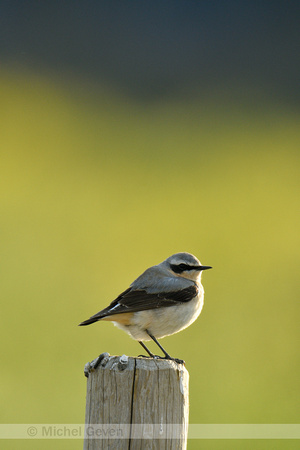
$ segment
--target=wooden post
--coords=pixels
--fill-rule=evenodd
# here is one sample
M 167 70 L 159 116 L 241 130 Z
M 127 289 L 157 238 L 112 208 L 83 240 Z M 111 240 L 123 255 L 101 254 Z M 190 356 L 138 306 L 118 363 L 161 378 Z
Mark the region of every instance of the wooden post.
M 110 356 L 102 353 L 95 368 L 95 362 L 86 366 L 85 372 L 88 377 L 87 384 L 87 390 L 84 450 L 115 449 L 121 450 L 186 449 L 187 441 L 189 403 L 188 398 L 188 385 L 189 375 L 183 364 L 178 364 L 173 361 L 161 359 Z

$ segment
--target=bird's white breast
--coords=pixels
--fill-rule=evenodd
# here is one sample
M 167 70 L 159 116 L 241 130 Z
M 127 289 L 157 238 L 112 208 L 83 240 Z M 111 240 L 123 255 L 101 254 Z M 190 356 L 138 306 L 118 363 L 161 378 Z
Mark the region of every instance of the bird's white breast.
M 204 292 L 201 284 L 199 287 L 199 294 L 193 299 L 187 302 L 172 306 L 136 312 L 133 315 L 132 320 L 130 325 L 125 325 L 115 322 L 115 325 L 127 332 L 136 340 L 151 340 L 145 330 L 157 338 L 161 338 L 178 332 L 184 329 L 193 323 L 197 318 L 201 312 L 203 305 Z

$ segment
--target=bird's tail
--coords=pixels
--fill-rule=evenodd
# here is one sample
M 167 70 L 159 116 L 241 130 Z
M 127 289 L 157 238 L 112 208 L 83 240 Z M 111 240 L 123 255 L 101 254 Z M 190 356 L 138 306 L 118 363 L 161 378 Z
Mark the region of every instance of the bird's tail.
M 79 324 L 80 327 L 84 325 L 90 325 L 92 323 L 97 322 L 98 319 L 87 319 L 89 320 L 85 320 Z
M 96 317 L 98 318 L 92 317 L 80 323 L 79 326 L 85 326 L 96 322 L 102 318 L 100 317 Z

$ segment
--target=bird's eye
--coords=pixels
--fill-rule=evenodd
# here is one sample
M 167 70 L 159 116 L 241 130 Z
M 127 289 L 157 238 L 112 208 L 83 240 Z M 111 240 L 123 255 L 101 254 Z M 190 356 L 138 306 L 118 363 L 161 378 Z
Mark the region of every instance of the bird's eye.
M 189 266 L 183 263 L 176 265 L 171 264 L 170 266 L 173 271 L 173 272 L 177 273 L 181 273 L 186 270 L 189 270 Z

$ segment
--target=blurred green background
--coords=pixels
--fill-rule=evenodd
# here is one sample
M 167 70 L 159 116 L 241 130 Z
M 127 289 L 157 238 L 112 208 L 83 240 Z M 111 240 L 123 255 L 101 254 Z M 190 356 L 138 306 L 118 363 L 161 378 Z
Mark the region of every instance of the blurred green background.
M 135 356 L 140 353 L 140 346 L 109 323 L 100 323 L 81 329 L 76 325 L 107 305 L 145 269 L 180 251 L 192 252 L 204 264 L 213 266 L 213 270 L 203 274 L 205 305 L 200 318 L 188 329 L 161 342 L 171 354 L 184 359 L 190 374 L 190 423 L 299 423 L 299 108 L 294 103 L 249 91 L 241 97 L 230 87 L 227 92 L 215 90 L 206 95 L 198 88 L 190 95 L 167 95 L 153 101 L 140 100 L 121 89 L 81 78 L 75 74 L 69 76 L 6 61 L 0 72 L 0 140 L 2 325 L 1 330 L 1 423 L 84 423 L 86 380 L 83 375 L 84 364 L 103 352 Z M 299 448 L 296 441 L 191 441 L 188 449 L 267 449 Z M 37 441 L 4 441 L 4 448 L 78 449 L 83 447 L 80 440 Z

